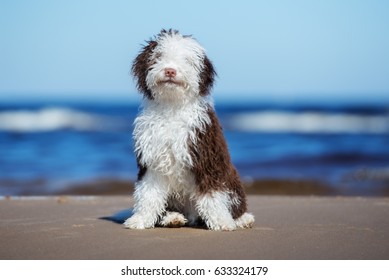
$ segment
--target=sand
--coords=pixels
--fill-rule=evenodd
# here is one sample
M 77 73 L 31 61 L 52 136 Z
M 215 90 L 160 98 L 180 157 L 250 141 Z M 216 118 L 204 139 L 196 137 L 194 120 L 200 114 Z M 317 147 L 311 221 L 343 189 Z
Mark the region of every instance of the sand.
M 256 223 L 252 229 L 229 232 L 215 232 L 200 228 L 158 228 L 147 230 L 129 230 L 122 227 L 121 223 L 129 214 L 133 201 L 130 196 L 55 196 L 33 197 L 3 197 L 0 201 L 0 259 L 187 259 L 314 259 L 389 259 L 389 198 L 290 196 L 267 196 L 249 195 L 249 207 L 256 217 Z

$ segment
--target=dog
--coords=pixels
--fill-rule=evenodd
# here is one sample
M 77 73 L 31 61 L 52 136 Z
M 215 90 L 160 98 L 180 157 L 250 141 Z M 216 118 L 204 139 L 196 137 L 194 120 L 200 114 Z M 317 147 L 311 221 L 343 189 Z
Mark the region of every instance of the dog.
M 133 215 L 124 222 L 124 227 L 132 229 L 145 229 L 157 226 L 171 227 L 192 226 L 205 226 L 211 230 L 231 231 L 240 228 L 251 228 L 254 222 L 254 216 L 247 212 L 246 196 L 237 172 L 231 162 L 227 145 L 210 96 L 216 74 L 213 65 L 206 55 L 204 48 L 191 36 L 181 35 L 177 30 L 163 30 L 148 42 L 133 61 L 132 70 L 138 89 L 144 96 L 141 112 L 134 121 L 134 145 L 138 168 L 138 178 L 135 184 Z

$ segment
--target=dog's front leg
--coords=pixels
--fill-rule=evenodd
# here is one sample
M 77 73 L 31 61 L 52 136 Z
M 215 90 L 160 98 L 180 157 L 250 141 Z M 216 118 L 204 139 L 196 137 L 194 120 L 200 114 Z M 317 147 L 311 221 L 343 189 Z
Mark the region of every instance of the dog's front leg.
M 132 229 L 140 229 L 153 228 L 165 211 L 167 203 L 168 189 L 162 177 L 149 170 L 145 175 L 142 180 L 138 181 L 135 185 L 134 200 L 135 198 L 134 214 L 124 222 L 124 227 Z

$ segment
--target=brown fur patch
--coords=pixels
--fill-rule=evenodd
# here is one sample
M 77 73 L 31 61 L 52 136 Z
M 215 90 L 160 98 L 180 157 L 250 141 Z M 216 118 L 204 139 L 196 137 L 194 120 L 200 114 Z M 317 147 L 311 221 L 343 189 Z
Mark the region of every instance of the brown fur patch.
M 137 86 L 138 90 L 142 93 L 149 99 L 153 99 L 153 97 L 152 93 L 148 87 L 147 86 L 146 79 L 149 68 L 152 66 L 152 62 L 150 60 L 151 55 L 153 51 L 157 45 L 157 41 L 149 40 L 147 45 L 143 47 L 141 51 L 135 59 L 132 66 L 132 72 L 137 82 Z
M 204 96 L 209 95 L 213 86 L 215 76 L 217 75 L 213 65 L 206 55 L 204 58 L 203 64 L 203 68 L 200 74 L 199 91 L 199 95 Z
M 212 123 L 206 127 L 205 131 L 197 130 L 196 144 L 190 143 L 190 151 L 194 164 L 192 171 L 195 177 L 198 192 L 201 194 L 212 193 L 212 191 L 229 191 L 232 201 L 234 198 L 239 200 L 239 205 L 233 205 L 231 211 L 234 219 L 239 217 L 247 211 L 247 206 L 245 193 L 236 170 L 231 162 L 227 145 L 219 122 L 213 109 L 209 108 L 208 113 Z
M 144 176 L 145 175 L 147 171 L 147 167 L 141 164 L 139 159 L 140 157 L 141 156 L 137 157 L 138 172 L 137 179 L 139 181 L 141 181 Z

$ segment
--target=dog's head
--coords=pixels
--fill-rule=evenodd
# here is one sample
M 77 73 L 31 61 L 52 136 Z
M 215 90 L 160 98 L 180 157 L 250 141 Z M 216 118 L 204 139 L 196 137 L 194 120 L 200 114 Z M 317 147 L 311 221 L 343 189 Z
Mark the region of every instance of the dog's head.
M 152 40 L 148 41 L 134 61 L 132 68 L 132 72 L 136 79 L 138 90 L 144 94 L 147 99 L 154 100 L 186 100 L 198 96 L 205 96 L 210 94 L 216 73 L 211 62 L 206 56 L 204 48 L 194 39 L 190 36 L 181 35 L 178 31 L 170 30 L 163 30 Z

